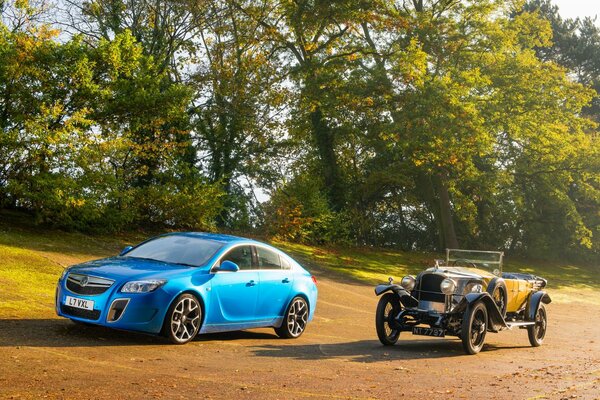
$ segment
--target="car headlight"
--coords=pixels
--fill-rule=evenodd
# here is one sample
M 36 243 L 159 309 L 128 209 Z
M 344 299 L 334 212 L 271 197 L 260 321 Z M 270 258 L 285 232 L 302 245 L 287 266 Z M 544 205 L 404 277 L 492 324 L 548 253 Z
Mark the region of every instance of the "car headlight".
M 406 290 L 411 291 L 414 289 L 416 281 L 414 277 L 409 275 L 402 278 L 401 282 L 401 286 L 406 289 Z
M 138 281 L 132 281 L 128 282 L 121 288 L 121 292 L 126 293 L 146 293 L 151 292 L 164 285 L 168 281 L 164 280 L 140 280 Z
M 440 287 L 442 292 L 447 295 L 453 294 L 456 288 L 456 282 L 449 278 L 445 278 L 441 283 Z

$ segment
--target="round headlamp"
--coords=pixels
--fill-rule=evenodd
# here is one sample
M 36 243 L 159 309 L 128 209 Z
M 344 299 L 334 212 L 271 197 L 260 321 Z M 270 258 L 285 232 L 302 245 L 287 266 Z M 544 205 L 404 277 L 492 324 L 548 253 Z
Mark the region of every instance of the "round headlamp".
M 414 277 L 409 275 L 402 278 L 401 282 L 401 286 L 407 290 L 410 291 L 412 291 L 415 286 L 416 281 Z
M 456 282 L 449 278 L 445 278 L 441 283 L 440 288 L 443 293 L 447 295 L 453 294 L 456 288 Z

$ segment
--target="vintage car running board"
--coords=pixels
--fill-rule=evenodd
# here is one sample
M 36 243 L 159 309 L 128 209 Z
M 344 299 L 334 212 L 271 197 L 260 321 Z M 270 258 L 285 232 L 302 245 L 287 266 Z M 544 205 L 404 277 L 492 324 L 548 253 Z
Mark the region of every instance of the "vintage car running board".
M 508 329 L 512 329 L 514 327 L 525 327 L 535 325 L 536 322 L 534 321 L 524 321 L 522 322 L 506 322 Z

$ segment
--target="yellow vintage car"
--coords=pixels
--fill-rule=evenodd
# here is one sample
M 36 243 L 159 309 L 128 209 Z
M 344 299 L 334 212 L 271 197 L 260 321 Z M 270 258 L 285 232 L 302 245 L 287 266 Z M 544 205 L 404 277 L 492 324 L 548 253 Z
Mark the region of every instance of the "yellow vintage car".
M 543 343 L 547 326 L 547 317 L 545 305 L 551 302 L 549 295 L 543 290 L 547 283 L 545 279 L 531 274 L 502 272 L 504 252 L 452 249 L 447 249 L 445 260 L 436 260 L 434 266 L 415 276 L 405 276 L 398 285 L 390 278 L 388 283 L 375 286 L 375 294 L 380 297 L 376 312 L 376 328 L 379 339 L 385 345 L 394 345 L 398 340 L 401 332 L 406 331 L 414 334 L 438 337 L 457 336 L 461 338 L 465 353 L 476 354 L 483 348 L 487 332 L 498 332 L 515 328 L 527 329 L 531 346 L 537 347 Z

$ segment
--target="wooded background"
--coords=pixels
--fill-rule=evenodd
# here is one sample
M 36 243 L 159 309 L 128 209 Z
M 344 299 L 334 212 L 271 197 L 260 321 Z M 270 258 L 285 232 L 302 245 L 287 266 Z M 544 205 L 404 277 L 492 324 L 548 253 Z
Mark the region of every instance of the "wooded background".
M 106 232 L 141 228 L 213 230 L 244 232 L 255 230 L 289 241 L 387 246 L 410 250 L 430 250 L 457 247 L 505 250 L 514 254 L 598 261 L 600 254 L 600 148 L 597 123 L 600 118 L 600 31 L 594 19 L 563 20 L 549 1 L 367 0 L 214 0 L 192 1 L 142 0 L 0 0 L 0 208 L 29 212 L 38 223 L 66 229 Z

